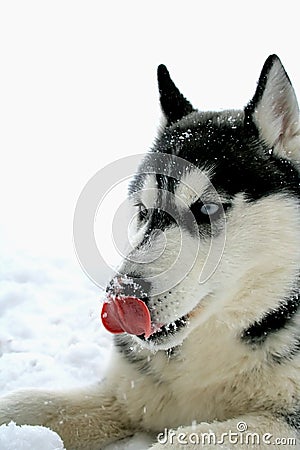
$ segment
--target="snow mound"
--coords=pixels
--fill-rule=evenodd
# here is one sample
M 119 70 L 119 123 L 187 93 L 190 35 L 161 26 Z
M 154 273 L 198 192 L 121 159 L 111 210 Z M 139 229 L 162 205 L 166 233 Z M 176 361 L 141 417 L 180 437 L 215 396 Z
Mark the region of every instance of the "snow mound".
M 0 449 L 3 450 L 65 450 L 63 443 L 58 434 L 48 428 L 40 426 L 30 426 L 28 425 L 18 426 L 13 422 L 11 422 L 7 425 L 0 425 Z

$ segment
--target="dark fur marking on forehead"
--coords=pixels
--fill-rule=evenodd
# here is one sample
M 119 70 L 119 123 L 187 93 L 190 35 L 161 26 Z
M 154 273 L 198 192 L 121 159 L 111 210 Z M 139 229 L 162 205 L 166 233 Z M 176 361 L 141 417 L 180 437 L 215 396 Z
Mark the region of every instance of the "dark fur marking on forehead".
M 248 198 L 255 200 L 264 196 L 279 192 L 285 189 L 291 191 L 299 197 L 299 174 L 290 161 L 273 156 L 272 150 L 259 140 L 258 135 L 249 134 L 249 130 L 244 124 L 244 117 L 242 111 L 225 111 L 221 113 L 194 113 L 171 127 L 167 127 L 156 142 L 153 151 L 174 154 L 188 161 L 201 169 L 213 167 L 214 171 L 212 182 L 217 191 L 225 192 L 232 197 L 240 192 L 245 192 Z M 176 175 L 180 180 L 182 171 L 178 169 Z
M 175 188 L 178 183 L 178 180 L 171 176 L 163 175 L 159 174 L 155 174 L 156 182 L 156 186 L 158 190 L 164 190 L 174 194 L 175 192 Z

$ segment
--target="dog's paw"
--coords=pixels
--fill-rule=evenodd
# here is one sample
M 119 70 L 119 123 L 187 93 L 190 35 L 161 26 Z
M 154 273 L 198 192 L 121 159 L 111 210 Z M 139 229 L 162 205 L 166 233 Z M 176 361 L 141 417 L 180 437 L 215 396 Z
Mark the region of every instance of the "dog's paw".
M 17 391 L 0 398 L 0 424 L 7 424 L 12 421 L 17 423 L 19 425 L 40 425 L 47 424 L 49 420 L 56 412 L 57 408 L 52 403 L 50 394 L 48 393 L 37 390 L 27 390 Z

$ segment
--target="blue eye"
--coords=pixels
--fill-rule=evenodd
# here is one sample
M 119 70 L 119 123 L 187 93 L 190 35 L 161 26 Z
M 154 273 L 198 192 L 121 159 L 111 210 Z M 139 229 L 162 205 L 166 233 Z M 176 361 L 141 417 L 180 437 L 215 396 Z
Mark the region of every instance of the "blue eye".
M 220 207 L 220 205 L 213 203 L 207 203 L 202 205 L 200 210 L 202 214 L 206 215 L 211 216 L 215 214 L 219 211 Z
M 191 205 L 190 209 L 195 219 L 199 225 L 204 224 L 208 224 L 212 221 L 218 220 L 230 207 L 232 205 L 229 203 L 222 203 L 204 202 L 199 199 L 195 203 Z

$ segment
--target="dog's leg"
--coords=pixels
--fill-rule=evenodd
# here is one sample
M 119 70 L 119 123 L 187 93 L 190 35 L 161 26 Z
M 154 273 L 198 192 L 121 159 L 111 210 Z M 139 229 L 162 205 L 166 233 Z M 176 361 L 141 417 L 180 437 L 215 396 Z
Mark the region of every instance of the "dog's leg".
M 7 395 L 0 399 L 0 424 L 8 423 L 12 420 L 18 424 L 41 425 L 46 426 L 57 432 L 61 437 L 67 450 L 99 450 L 110 442 L 130 435 L 134 433 L 124 408 L 105 385 L 95 389 L 70 391 L 69 393 L 33 390 L 24 390 Z
M 234 450 L 259 449 L 279 449 L 286 448 L 293 449 L 298 449 L 300 444 L 299 439 L 297 442 L 297 434 L 296 430 L 290 427 L 284 420 L 263 414 L 264 415 L 248 415 L 242 416 L 236 419 L 231 419 L 223 422 L 203 423 L 193 425 L 172 430 L 166 430 L 158 434 L 158 442 L 151 447 L 152 450 L 177 450 L 181 449 L 192 450 L 196 448 L 201 448 L 209 450 L 218 449 Z

